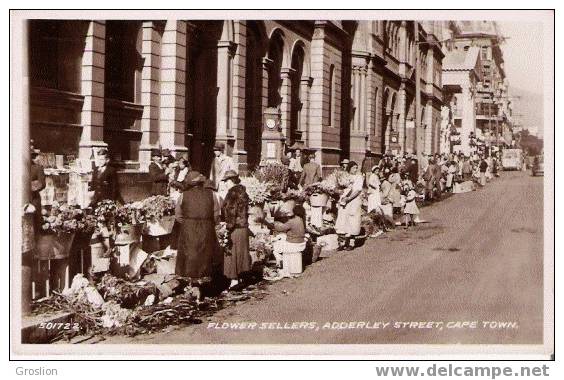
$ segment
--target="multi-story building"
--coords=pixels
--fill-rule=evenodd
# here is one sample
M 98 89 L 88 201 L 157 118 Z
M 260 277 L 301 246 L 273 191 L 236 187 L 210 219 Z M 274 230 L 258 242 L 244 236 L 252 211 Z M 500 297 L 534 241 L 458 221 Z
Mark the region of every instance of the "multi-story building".
M 415 24 L 410 21 L 197 21 L 177 20 L 155 21 L 116 20 L 31 20 L 29 26 L 31 136 L 42 151 L 71 155 L 89 160 L 93 149 L 106 147 L 125 172 L 138 176 L 146 169 L 152 148 L 165 148 L 188 157 L 195 168 L 205 173 L 209 172 L 215 142 L 222 141 L 243 172 L 255 168 L 266 154 L 262 141 L 266 112 L 277 112 L 281 143 L 306 147 L 313 150 L 325 170 L 335 167 L 341 158 L 348 157 L 360 161 L 367 156 L 415 151 L 415 55 L 419 54 L 421 77 L 421 120 L 426 154 L 439 151 L 442 97 L 441 77 L 443 54 L 439 41 L 442 25 L 434 22 L 416 23 L 419 43 L 415 43 Z
M 456 92 L 456 113 L 462 104 L 460 139 L 460 149 L 465 152 L 469 150 L 468 142 L 483 144 L 487 147 L 501 145 L 505 142 L 503 136 L 510 132 L 508 118 L 510 114 L 508 98 L 508 84 L 505 76 L 503 54 L 500 47 L 504 39 L 495 21 L 463 21 L 455 23 L 456 27 L 452 37 L 453 41 L 446 55 L 443 77 L 449 81 L 448 87 L 444 90 L 448 93 L 452 93 L 452 86 L 459 86 L 462 90 Z M 475 113 L 475 127 L 471 127 L 473 123 L 471 113 Z M 471 109 L 474 102 L 474 110 Z

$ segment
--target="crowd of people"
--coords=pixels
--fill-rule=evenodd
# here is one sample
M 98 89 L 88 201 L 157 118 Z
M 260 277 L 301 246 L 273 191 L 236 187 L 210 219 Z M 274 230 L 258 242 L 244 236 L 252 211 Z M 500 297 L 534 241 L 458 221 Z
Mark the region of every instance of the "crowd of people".
M 455 185 L 469 181 L 483 187 L 487 181 L 498 175 L 500 165 L 497 153 L 490 155 L 479 153 L 468 155 L 460 153 L 424 155 L 420 164 L 416 155 L 407 153 L 402 155 L 385 155 L 379 159 L 369 157 L 360 164 L 343 158 L 340 168 L 334 170 L 346 172 L 350 175 L 350 183 L 344 190 L 335 208 L 326 208 L 325 213 L 336 213 L 335 229 L 340 238 L 340 248 L 349 250 L 355 247 L 355 238 L 361 234 L 361 219 L 364 211 L 372 216 L 379 228 L 370 236 L 374 237 L 398 226 L 403 226 L 407 229 L 422 221 L 419 217 L 420 211 L 418 205 L 440 200 L 444 193 L 451 193 L 455 191 Z M 293 180 L 291 186 L 301 188 L 321 179 L 320 168 L 314 161 L 308 172 L 298 164 L 304 161 L 301 150 L 287 152 L 286 160 Z M 314 155 L 306 156 L 305 161 L 309 161 Z M 366 194 L 366 202 L 363 202 L 362 193 Z
M 231 157 L 225 154 L 225 144 L 219 143 L 214 146 L 215 156 L 209 177 L 193 169 L 186 157 L 173 157 L 168 150 L 153 150 L 148 172 L 151 183 L 151 195 L 169 195 L 176 201 L 175 228 L 178 237 L 177 248 L 176 274 L 199 282 L 206 281 L 218 275 L 230 280 L 229 288 L 240 286 L 245 273 L 250 271 L 252 266 L 249 243 L 249 197 L 239 177 L 237 166 Z M 339 249 L 354 250 L 356 238 L 363 233 L 361 223 L 363 215 L 370 214 L 380 228 L 371 235 L 376 236 L 399 226 L 411 227 L 420 222 L 418 204 L 441 199 L 443 193 L 453 191 L 456 183 L 474 181 L 484 186 L 487 180 L 498 174 L 498 156 L 447 154 L 427 156 L 419 163 L 415 154 L 384 155 L 377 163 L 365 161 L 361 163 L 344 159 L 336 170 L 347 173 L 348 182 L 340 192 L 340 198 L 330 207 L 326 207 L 323 213 L 334 216 L 334 228 L 340 239 Z M 282 252 L 303 252 L 309 228 L 304 207 L 289 199 L 280 208 L 275 215 L 256 220 L 281 237 L 273 244 L 275 260 L 280 266 Z M 288 166 L 290 189 L 303 189 L 322 180 L 322 171 L 314 153 L 305 154 L 298 149 L 288 151 L 282 163 Z M 121 201 L 116 170 L 110 164 L 108 152 L 104 150 L 97 153 L 91 184 L 92 206 L 105 199 Z M 217 227 L 222 222 L 227 229 L 229 245 L 227 250 L 221 247 L 217 235 Z M 35 186 L 34 195 L 42 186 Z

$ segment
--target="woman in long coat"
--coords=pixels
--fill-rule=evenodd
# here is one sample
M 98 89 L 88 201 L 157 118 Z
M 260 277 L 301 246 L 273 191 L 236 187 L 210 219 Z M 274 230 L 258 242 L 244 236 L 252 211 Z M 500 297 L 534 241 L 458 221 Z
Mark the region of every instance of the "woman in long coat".
M 237 286 L 240 282 L 241 273 L 251 271 L 251 259 L 249 251 L 249 238 L 248 217 L 249 199 L 244 186 L 240 184 L 240 180 L 236 172 L 232 171 L 227 171 L 223 179 L 227 184 L 228 191 L 222 206 L 222 216 L 228 230 L 231 244 L 230 251 L 224 255 L 224 275 L 231 280 L 230 288 Z
M 213 273 L 213 268 L 219 252 L 219 245 L 215 229 L 214 214 L 215 201 L 212 190 L 204 187 L 205 177 L 195 170 L 188 174 L 185 182 L 187 187 L 178 203 L 176 210 L 176 219 L 181 224 L 178 245 L 176 268 L 177 275 L 199 281 L 209 281 Z

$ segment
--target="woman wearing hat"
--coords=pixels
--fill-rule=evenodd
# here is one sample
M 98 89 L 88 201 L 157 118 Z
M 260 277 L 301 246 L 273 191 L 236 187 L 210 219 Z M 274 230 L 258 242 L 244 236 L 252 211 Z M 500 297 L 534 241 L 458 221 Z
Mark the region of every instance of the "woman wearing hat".
M 229 234 L 231 245 L 230 253 L 224 257 L 224 275 L 231 280 L 230 288 L 239 285 L 241 274 L 251 270 L 251 259 L 249 251 L 249 240 L 248 217 L 249 199 L 244 186 L 240 184 L 240 180 L 238 174 L 234 171 L 230 170 L 225 173 L 223 180 L 228 191 L 222 206 L 222 217 L 226 224 Z
M 176 274 L 194 281 L 205 281 L 210 279 L 220 251 L 215 228 L 214 214 L 215 200 L 212 190 L 204 187 L 205 177 L 196 171 L 189 172 L 185 181 L 186 188 L 176 208 L 176 219 L 181 224 L 178 245 L 178 251 L 176 265 Z

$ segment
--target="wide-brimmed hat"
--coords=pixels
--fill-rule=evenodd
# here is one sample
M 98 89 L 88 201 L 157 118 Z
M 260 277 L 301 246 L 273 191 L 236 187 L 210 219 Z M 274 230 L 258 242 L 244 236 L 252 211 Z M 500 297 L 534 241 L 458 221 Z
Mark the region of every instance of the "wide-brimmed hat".
M 216 151 L 222 151 L 222 153 L 225 149 L 225 144 L 221 142 L 215 142 L 213 150 Z
M 341 160 L 340 164 L 343 165 L 341 164 L 346 164 L 348 165 L 350 161 L 349 160 L 345 158 L 346 159 Z
M 237 178 L 238 177 L 238 173 L 232 170 L 228 170 L 224 175 L 224 178 L 223 176 L 222 181 L 226 181 L 233 178 Z
M 379 169 L 381 168 L 377 165 L 373 165 L 371 168 L 371 172 L 373 172 L 376 170 L 374 169 Z
M 151 157 L 162 157 L 162 153 L 161 150 L 157 149 L 152 149 L 151 152 Z
M 185 179 L 185 182 L 187 186 L 194 186 L 196 185 L 204 182 L 206 178 L 199 172 L 197 171 L 190 171 L 187 175 Z

